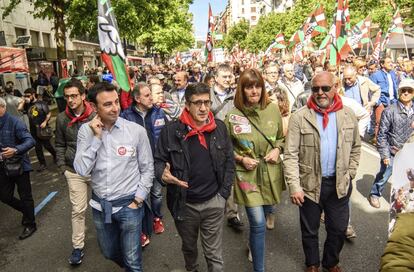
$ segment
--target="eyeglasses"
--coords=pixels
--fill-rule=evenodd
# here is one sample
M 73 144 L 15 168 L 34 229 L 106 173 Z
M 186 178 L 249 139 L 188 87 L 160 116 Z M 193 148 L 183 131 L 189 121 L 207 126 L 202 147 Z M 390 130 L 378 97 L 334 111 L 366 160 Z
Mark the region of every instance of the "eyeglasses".
M 24 95 L 25 98 L 30 98 L 32 96 L 30 95 Z
M 332 87 L 333 86 L 315 86 L 311 88 L 312 92 L 319 92 L 319 91 L 321 88 L 324 93 L 325 91 L 325 93 L 330 91 Z
M 80 95 L 81 94 L 74 94 L 70 95 L 64 95 L 64 97 L 66 100 L 73 99 L 71 100 L 76 99 L 80 96 Z
M 400 89 L 400 93 L 402 94 L 408 92 L 406 93 L 412 94 L 413 93 L 413 89 L 409 88 L 402 88 L 404 89 Z
M 211 107 L 212 103 L 212 101 L 210 100 L 198 100 L 194 101 L 190 101 L 189 103 L 193 104 L 198 107 L 200 108 L 203 104 L 207 107 Z
M 272 75 L 277 75 L 280 73 L 276 72 L 268 72 L 265 74 Z

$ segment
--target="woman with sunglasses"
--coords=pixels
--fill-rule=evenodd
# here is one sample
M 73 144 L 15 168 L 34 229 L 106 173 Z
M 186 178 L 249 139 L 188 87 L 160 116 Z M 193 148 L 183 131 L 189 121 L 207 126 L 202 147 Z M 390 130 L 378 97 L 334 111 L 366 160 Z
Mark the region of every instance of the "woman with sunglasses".
M 280 156 L 284 146 L 284 139 L 281 115 L 277 105 L 270 102 L 267 95 L 263 78 L 259 71 L 255 69 L 247 69 L 241 74 L 238 84 L 234 102 L 235 108 L 228 113 L 225 121 L 234 146 L 236 166 L 236 178 L 234 186 L 234 194 L 235 202 L 245 206 L 250 226 L 249 243 L 253 264 L 254 272 L 264 271 L 266 215 L 273 212 L 272 205 L 279 203 L 281 198 L 281 192 L 285 189 Z

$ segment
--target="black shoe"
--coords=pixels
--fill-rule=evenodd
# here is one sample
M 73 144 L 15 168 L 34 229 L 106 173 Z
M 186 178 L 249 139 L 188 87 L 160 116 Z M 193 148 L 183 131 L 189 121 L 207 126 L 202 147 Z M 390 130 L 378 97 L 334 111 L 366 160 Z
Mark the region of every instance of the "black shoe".
M 20 240 L 23 240 L 29 237 L 37 230 L 36 226 L 32 226 L 30 227 L 25 227 L 22 233 L 19 237 Z
M 238 231 L 242 231 L 244 224 L 236 217 L 232 217 L 234 218 L 231 218 L 227 220 L 228 222 L 228 226 L 232 227 L 234 230 Z
M 46 165 L 42 164 L 41 164 L 37 170 L 37 172 L 42 172 L 47 169 Z

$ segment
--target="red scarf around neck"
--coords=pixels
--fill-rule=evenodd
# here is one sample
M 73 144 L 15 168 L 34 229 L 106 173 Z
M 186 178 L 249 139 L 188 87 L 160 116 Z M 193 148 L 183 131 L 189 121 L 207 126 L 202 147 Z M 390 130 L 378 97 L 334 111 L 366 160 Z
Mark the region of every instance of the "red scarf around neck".
M 203 126 L 198 128 L 195 124 L 188 110 L 186 109 L 185 108 L 180 117 L 180 121 L 191 128 L 191 130 L 186 134 L 185 139 L 194 135 L 198 135 L 198 138 L 201 145 L 208 149 L 206 141 L 203 132 L 209 132 L 213 131 L 216 127 L 216 125 L 214 117 L 211 111 L 209 112 L 208 117 L 208 123 Z
M 68 127 L 70 127 L 77 122 L 80 122 L 84 120 L 89 117 L 92 113 L 94 111 L 92 107 L 89 103 L 85 101 L 84 104 L 84 108 L 85 106 L 84 112 L 78 117 L 75 116 L 69 108 L 67 105 L 65 111 L 66 114 L 71 120 L 68 125 Z
M 323 126 L 324 130 L 327 127 L 329 120 L 328 114 L 331 112 L 335 112 L 343 108 L 343 104 L 341 99 L 338 94 L 335 94 L 333 102 L 328 108 L 324 109 L 319 108 L 314 100 L 314 96 L 310 96 L 307 103 L 308 108 L 313 110 L 323 115 Z

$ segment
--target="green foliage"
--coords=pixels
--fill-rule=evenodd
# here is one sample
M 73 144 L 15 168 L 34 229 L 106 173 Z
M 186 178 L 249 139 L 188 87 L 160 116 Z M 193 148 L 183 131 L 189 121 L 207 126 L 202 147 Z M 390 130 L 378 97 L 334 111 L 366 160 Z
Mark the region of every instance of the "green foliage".
M 319 4 L 323 5 L 325 14 L 328 24 L 328 31 L 332 23 L 336 1 L 328 0 L 296 0 L 293 8 L 284 13 L 271 13 L 260 17 L 258 24 L 249 32 L 245 40 L 245 45 L 251 52 L 265 51 L 279 31 L 284 33 L 286 41 L 301 27 L 308 16 Z M 404 24 L 413 26 L 414 22 L 414 9 L 413 0 L 363 0 L 350 0 L 351 27 L 370 15 L 374 26 L 377 26 L 386 32 L 390 26 L 393 13 L 394 15 L 393 3 L 400 8 L 401 14 Z M 318 45 L 321 42 L 325 35 L 321 34 L 313 39 Z
M 191 47 L 194 43 L 194 37 L 192 31 L 192 14 L 188 12 L 191 1 L 185 0 L 172 0 L 168 2 L 172 5 L 170 12 L 165 16 L 165 24 L 156 24 L 146 30 L 143 34 L 139 36 L 138 40 L 146 45 L 148 51 L 151 49 L 163 55 L 168 55 L 177 50 L 184 51 Z
M 246 39 L 249 32 L 249 23 L 247 20 L 243 19 L 236 24 L 230 28 L 228 34 L 224 36 L 223 44 L 226 49 L 231 50 L 237 43 L 242 49 L 246 48 Z
M 162 54 L 168 54 L 178 48 L 187 48 L 191 46 L 194 40 L 191 30 L 191 15 L 188 11 L 192 0 L 116 0 L 111 3 L 116 16 L 121 37 L 131 41 L 136 41 L 138 38 L 149 43 L 154 44 L 154 49 Z M 70 29 L 70 37 L 97 37 L 97 0 L 31 0 L 34 10 L 33 15 L 38 18 L 54 20 L 55 27 L 61 40 L 57 40 L 58 48 L 58 52 L 64 52 L 64 41 L 66 33 L 66 29 Z M 22 0 L 10 0 L 9 5 L 4 8 L 3 17 L 7 17 L 20 4 Z

